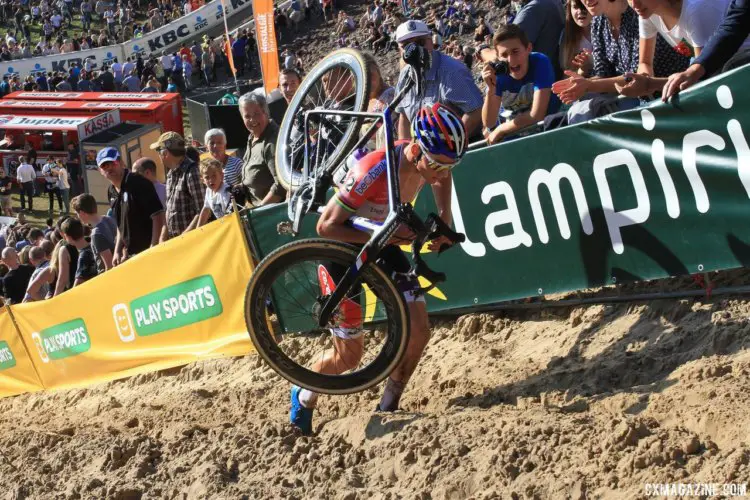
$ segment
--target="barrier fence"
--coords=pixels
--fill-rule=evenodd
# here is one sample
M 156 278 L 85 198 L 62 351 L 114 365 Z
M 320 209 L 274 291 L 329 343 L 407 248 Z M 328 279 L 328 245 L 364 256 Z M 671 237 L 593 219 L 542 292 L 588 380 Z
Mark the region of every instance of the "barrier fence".
M 448 279 L 426 297 L 429 312 L 464 311 L 509 300 L 613 284 L 741 267 L 750 264 L 750 151 L 746 133 L 750 128 L 750 65 L 708 81 L 680 95 L 672 104 L 655 103 L 647 108 L 620 113 L 585 123 L 469 152 L 454 173 L 452 208 L 455 228 L 468 236 L 465 243 L 439 256 L 426 254 L 425 259 L 432 269 L 446 272 Z M 249 221 L 258 259 L 293 239 L 277 233 L 276 226 L 287 217 L 286 207 L 275 206 L 251 211 Z M 423 215 L 435 210 L 431 192 L 425 188 L 416 203 L 416 210 Z M 299 238 L 314 236 L 316 216 L 307 216 Z M 285 327 L 284 310 L 277 305 L 276 311 Z
M 253 350 L 245 328 L 242 298 L 253 267 L 242 224 L 235 214 L 153 248 L 98 277 L 49 300 L 10 306 L 0 312 L 0 397 L 45 389 L 69 388 L 116 379 L 181 365 L 197 360 L 221 356 L 245 355 Z

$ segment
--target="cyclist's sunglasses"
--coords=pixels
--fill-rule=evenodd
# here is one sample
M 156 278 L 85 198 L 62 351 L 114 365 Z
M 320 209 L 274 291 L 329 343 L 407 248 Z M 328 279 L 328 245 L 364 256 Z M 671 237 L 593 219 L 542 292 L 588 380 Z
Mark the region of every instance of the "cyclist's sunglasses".
M 457 165 L 457 162 L 448 164 L 449 163 L 444 163 L 438 162 L 428 156 L 423 152 L 420 154 L 425 157 L 427 162 L 428 167 L 437 172 L 439 172 L 451 169 Z

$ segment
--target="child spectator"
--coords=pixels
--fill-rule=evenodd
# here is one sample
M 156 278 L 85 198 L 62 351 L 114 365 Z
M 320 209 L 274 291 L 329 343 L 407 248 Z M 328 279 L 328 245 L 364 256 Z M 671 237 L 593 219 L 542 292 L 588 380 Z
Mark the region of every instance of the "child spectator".
M 585 7 L 581 0 L 568 0 L 565 11 L 566 17 L 565 26 L 560 46 L 561 67 L 566 70 L 577 71 L 581 76 L 588 77 L 593 69 L 593 46 L 591 40 L 591 29 L 592 16 Z
M 206 224 L 212 214 L 217 220 L 232 212 L 232 202 L 230 188 L 224 181 L 223 165 L 217 160 L 211 158 L 202 161 L 199 167 L 202 181 L 207 188 L 205 193 L 204 204 L 201 210 L 195 217 L 188 228 L 188 231 Z
M 62 250 L 74 246 L 78 253 L 73 281 L 71 288 L 91 279 L 97 276 L 97 266 L 93 251 L 90 244 L 84 237 L 84 227 L 80 220 L 72 217 L 65 220 L 61 226 L 61 231 L 67 244 Z M 62 271 L 60 277 L 65 276 Z M 56 291 L 56 295 L 61 293 Z
M 82 194 L 72 199 L 72 208 L 82 223 L 92 227 L 91 238 L 91 247 L 96 262 L 96 266 L 98 274 L 105 272 L 113 267 L 112 261 L 115 247 L 117 231 L 117 225 L 115 220 L 111 217 L 98 215 L 97 203 L 94 197 L 89 194 Z
M 168 84 L 167 87 L 166 92 L 170 93 L 174 93 L 178 92 L 178 89 L 173 78 L 169 76 L 168 80 Z
M 518 25 L 508 25 L 499 29 L 495 35 L 493 41 L 500 63 L 494 66 L 503 65 L 507 68 L 507 74 L 496 74 L 493 64 L 485 63 L 482 76 L 488 87 L 482 110 L 482 118 L 484 125 L 484 135 L 489 144 L 494 144 L 519 131 L 544 119 L 547 114 L 556 112 L 560 104 L 559 100 L 552 95 L 551 88 L 554 78 L 554 69 L 548 57 L 541 53 L 532 52 L 532 46 L 523 30 Z M 501 105 L 503 110 L 500 120 L 501 124 L 496 126 Z

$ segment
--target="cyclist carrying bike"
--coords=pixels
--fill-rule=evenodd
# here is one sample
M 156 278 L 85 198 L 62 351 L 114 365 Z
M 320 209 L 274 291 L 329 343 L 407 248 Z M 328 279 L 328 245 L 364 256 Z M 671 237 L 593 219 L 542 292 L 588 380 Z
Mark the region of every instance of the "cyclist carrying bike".
M 448 225 L 452 224 L 451 204 L 452 180 L 450 169 L 459 163 L 468 146 L 467 134 L 460 115 L 444 105 L 438 103 L 421 108 L 412 122 L 412 139 L 396 142 L 395 155 L 400 184 L 400 196 L 402 200 L 414 200 L 425 184 L 431 184 L 440 218 Z M 363 245 L 370 239 L 370 235 L 352 228 L 346 223 L 353 214 L 379 221 L 384 220 L 388 213 L 388 199 L 387 164 L 385 150 L 377 150 L 365 156 L 352 168 L 338 185 L 338 191 L 327 204 L 317 224 L 317 233 L 323 237 Z M 400 398 L 421 357 L 429 338 L 429 321 L 424 297 L 413 292 L 421 287 L 416 279 L 407 279 L 405 275 L 411 267 L 410 261 L 397 244 L 410 242 L 413 236 L 409 230 L 402 226 L 379 255 L 377 265 L 393 275 L 408 304 L 410 319 L 410 336 L 405 356 L 389 376 L 377 411 L 394 411 L 398 409 Z M 341 374 L 357 366 L 364 352 L 364 341 L 361 334 L 354 333 L 362 320 L 360 305 L 349 299 L 344 299 L 340 307 L 345 319 L 331 331 L 334 345 L 310 368 L 315 372 L 336 375 Z M 296 386 L 292 386 L 290 421 L 305 434 L 312 433 L 312 418 L 319 394 Z M 346 269 L 332 264 L 318 269 L 318 277 L 322 291 L 330 291 Z M 437 250 L 451 241 L 442 237 L 429 243 L 430 250 Z

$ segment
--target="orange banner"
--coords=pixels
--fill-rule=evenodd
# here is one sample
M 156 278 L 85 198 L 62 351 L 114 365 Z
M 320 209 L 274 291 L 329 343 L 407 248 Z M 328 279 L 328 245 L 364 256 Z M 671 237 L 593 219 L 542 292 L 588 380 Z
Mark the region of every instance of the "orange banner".
M 267 95 L 278 87 L 279 61 L 274 23 L 273 4 L 273 0 L 253 0 L 253 7 L 256 31 L 256 36 L 265 90 Z
M 233 54 L 231 48 L 231 42 L 228 38 L 225 42 L 224 46 L 224 50 L 229 62 L 230 68 L 234 76 L 237 72 L 235 66 L 233 58 Z

